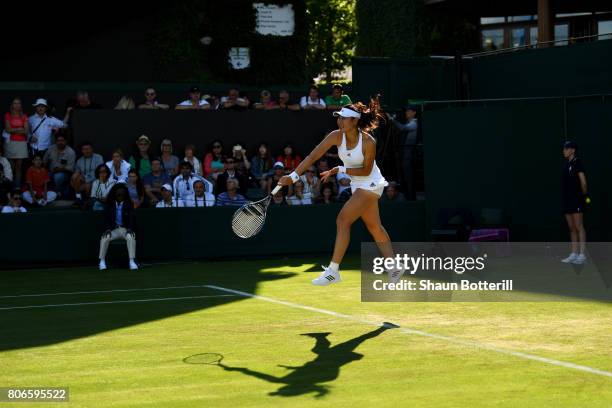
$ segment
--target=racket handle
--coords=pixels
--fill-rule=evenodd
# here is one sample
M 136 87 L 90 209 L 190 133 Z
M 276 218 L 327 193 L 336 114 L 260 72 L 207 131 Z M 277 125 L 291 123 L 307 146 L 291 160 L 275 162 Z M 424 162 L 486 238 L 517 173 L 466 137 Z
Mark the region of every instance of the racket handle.
M 278 191 L 280 191 L 282 187 L 281 185 L 278 185 L 272 190 L 271 195 L 275 195 Z

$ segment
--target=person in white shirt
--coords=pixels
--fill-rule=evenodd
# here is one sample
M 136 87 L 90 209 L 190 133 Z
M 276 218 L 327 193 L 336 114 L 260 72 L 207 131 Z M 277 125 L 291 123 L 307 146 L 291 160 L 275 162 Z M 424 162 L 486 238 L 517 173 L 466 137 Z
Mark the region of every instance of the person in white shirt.
M 128 173 L 131 167 L 129 163 L 124 160 L 124 155 L 122 149 L 115 149 L 112 155 L 112 160 L 107 162 L 106 165 L 110 170 L 111 178 L 116 182 L 127 183 Z
M 2 213 L 24 213 L 28 211 L 21 205 L 22 201 L 22 195 L 19 190 L 15 190 L 10 196 L 10 203 L 2 208 Z
M 164 184 L 161 188 L 161 193 L 162 199 L 157 203 L 156 208 L 164 208 L 185 207 L 183 200 L 178 200 L 173 198 L 172 190 L 172 186 L 169 184 Z
M 304 183 L 304 193 L 310 193 L 313 199 L 318 197 L 320 192 L 320 181 L 316 174 L 316 166 L 310 166 L 303 175 L 300 176 L 301 181 Z
M 104 204 L 108 194 L 111 189 L 116 183 L 110 176 L 110 171 L 106 164 L 100 164 L 95 171 L 95 175 L 96 179 L 93 181 L 91 189 L 91 198 L 93 201 L 93 211 L 100 211 L 104 210 Z
M 300 100 L 300 105 L 302 109 L 326 109 L 326 105 L 323 99 L 319 97 L 318 87 L 314 85 L 311 85 L 307 96 L 303 96 Z
M 30 130 L 29 141 L 30 146 L 35 153 L 39 153 L 44 156 L 47 149 L 51 146 L 53 130 L 65 128 L 68 126 L 68 122 L 72 108 L 70 107 L 66 110 L 66 114 L 63 121 L 51 116 L 47 116 L 48 107 L 47 100 L 39 97 L 33 105 L 35 108 L 35 114 L 28 118 Z
M 185 161 L 180 163 L 179 168 L 180 174 L 174 179 L 173 184 L 174 198 L 180 200 L 185 200 L 192 199 L 194 192 L 193 185 L 199 178 L 192 173 L 192 168 L 191 163 Z
M 191 198 L 183 200 L 184 206 L 187 207 L 209 207 L 215 205 L 216 198 L 212 192 L 206 191 L 205 181 L 201 179 L 194 182 L 193 186 L 194 194 Z
M 312 204 L 312 193 L 304 193 L 304 184 L 301 179 L 296 181 L 293 185 L 294 194 L 290 196 L 286 197 L 287 205 L 308 205 Z
M 181 102 L 175 107 L 177 110 L 196 109 L 210 109 L 210 105 L 205 99 L 201 97 L 201 92 L 199 87 L 193 86 L 189 92 L 189 99 Z

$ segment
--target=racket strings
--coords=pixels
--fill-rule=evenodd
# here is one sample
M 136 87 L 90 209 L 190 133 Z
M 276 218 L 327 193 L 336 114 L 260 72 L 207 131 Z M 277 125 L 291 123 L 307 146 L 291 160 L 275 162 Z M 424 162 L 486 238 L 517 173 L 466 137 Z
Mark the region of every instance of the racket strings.
M 248 238 L 257 234 L 262 228 L 265 221 L 267 208 L 270 201 L 270 197 L 267 197 L 259 201 L 247 204 L 237 210 L 234 214 L 232 221 L 232 229 L 240 238 Z

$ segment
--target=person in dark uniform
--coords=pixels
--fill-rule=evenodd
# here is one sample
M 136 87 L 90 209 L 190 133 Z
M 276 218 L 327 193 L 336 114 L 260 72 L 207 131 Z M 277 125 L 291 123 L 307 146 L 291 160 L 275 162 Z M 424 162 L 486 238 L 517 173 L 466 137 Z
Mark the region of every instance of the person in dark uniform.
M 584 166 L 580 158 L 577 157 L 578 146 L 575 142 L 567 141 L 563 147 L 563 154 L 566 161 L 563 167 L 562 180 L 563 204 L 563 210 L 569 229 L 571 237 L 571 254 L 561 261 L 565 263 L 584 264 L 586 260 L 585 251 L 586 234 L 583 222 L 583 215 L 585 207 L 590 201 L 587 195 L 587 184 Z

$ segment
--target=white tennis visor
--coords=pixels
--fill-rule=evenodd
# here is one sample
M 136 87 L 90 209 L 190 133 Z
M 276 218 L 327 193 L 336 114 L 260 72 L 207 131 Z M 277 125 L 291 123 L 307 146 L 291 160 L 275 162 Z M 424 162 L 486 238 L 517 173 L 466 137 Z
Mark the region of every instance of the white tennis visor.
M 358 118 L 358 120 L 361 116 L 362 115 L 358 112 L 354 111 L 354 110 L 343 107 L 340 111 L 337 111 L 333 112 L 333 116 L 337 117 L 338 116 L 346 118 L 347 117 Z

